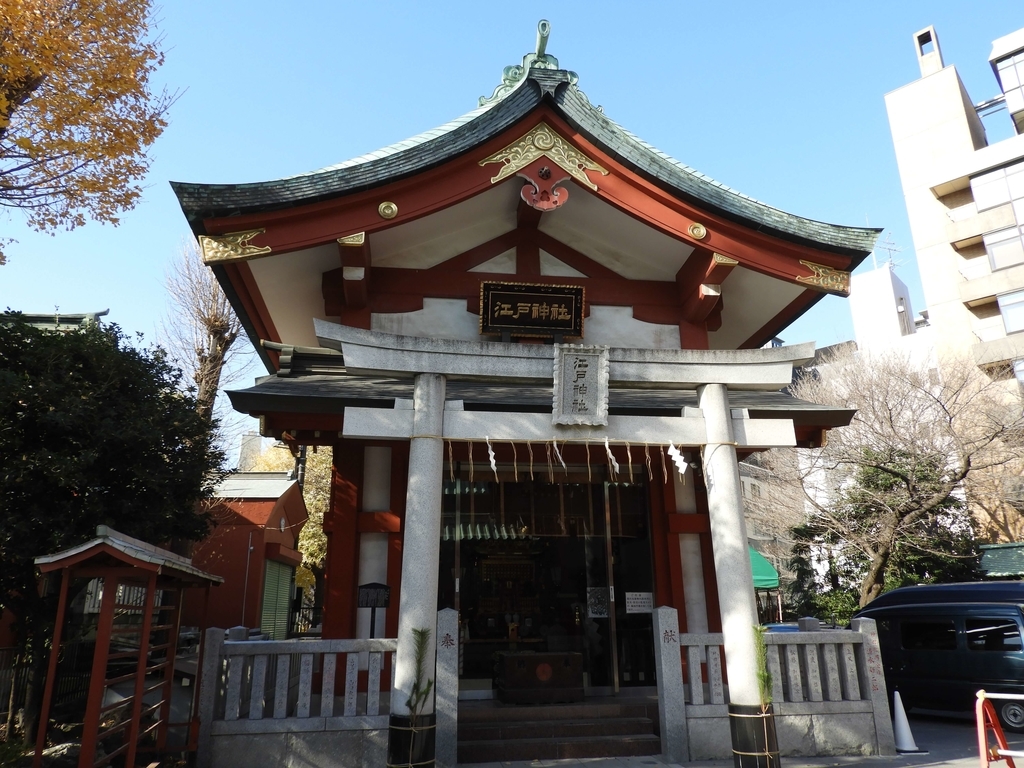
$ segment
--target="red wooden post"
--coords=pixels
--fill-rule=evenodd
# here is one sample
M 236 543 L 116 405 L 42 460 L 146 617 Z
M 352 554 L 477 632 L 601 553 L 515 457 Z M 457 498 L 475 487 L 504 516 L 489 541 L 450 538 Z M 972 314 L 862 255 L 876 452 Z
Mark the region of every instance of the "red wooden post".
M 204 639 L 208 624 L 209 604 L 211 587 L 210 583 L 206 583 L 204 590 L 204 605 L 202 611 L 202 623 L 200 627 L 200 635 L 197 656 L 196 676 L 193 683 L 192 703 L 190 709 L 190 723 L 187 740 L 189 752 L 198 750 L 199 726 L 199 705 L 200 683 L 202 674 L 205 651 L 205 644 Z M 179 602 L 184 601 L 184 590 L 180 590 Z
M 97 634 L 86 709 L 83 726 L 82 740 L 78 768 L 92 768 L 94 762 L 99 724 L 100 710 L 102 706 L 104 690 L 106 686 L 106 676 L 118 582 L 117 573 L 108 570 L 103 577 L 103 588 L 101 600 L 101 609 L 98 621 Z
M 69 569 L 65 568 L 61 572 L 61 585 L 53 637 L 51 643 L 51 650 L 42 703 L 37 730 L 36 747 L 33 762 L 33 768 L 40 768 L 42 751 L 45 747 L 45 741 L 52 698 L 53 690 L 56 680 L 62 634 L 70 577 Z
M 161 687 L 162 693 L 162 703 L 160 713 L 160 723 L 157 738 L 157 750 L 164 748 L 171 715 L 171 700 L 173 693 L 173 687 L 176 656 L 176 650 L 184 591 L 183 587 L 176 590 L 166 590 L 164 594 L 173 593 L 175 601 L 174 607 L 165 621 L 170 626 L 167 632 L 165 659 L 166 663 L 164 681 Z
M 129 723 L 126 727 L 125 737 L 128 747 L 125 764 L 126 768 L 134 768 L 140 729 L 140 724 L 145 686 L 145 681 L 155 596 L 156 574 L 152 573 L 147 582 L 139 641 L 138 656 L 133 693 L 131 717 Z

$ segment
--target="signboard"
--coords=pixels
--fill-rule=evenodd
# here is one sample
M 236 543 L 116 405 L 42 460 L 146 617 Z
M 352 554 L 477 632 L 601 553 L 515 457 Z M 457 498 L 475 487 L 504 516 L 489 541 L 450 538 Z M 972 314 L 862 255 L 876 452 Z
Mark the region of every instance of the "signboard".
M 376 583 L 370 583 L 358 586 L 358 602 L 357 607 L 362 608 L 388 608 L 390 600 L 390 587 L 384 584 Z
M 496 334 L 507 333 L 513 336 L 551 338 L 557 336 L 575 338 L 583 336 L 584 290 L 583 286 L 563 286 L 535 284 L 481 282 L 480 334 Z
M 608 399 L 609 355 L 607 347 L 564 344 L 554 344 L 554 353 L 552 424 L 606 426 L 608 422 Z
M 587 618 L 608 618 L 609 614 L 609 587 L 587 587 Z
M 645 613 L 653 613 L 653 593 L 649 592 L 625 592 L 626 614 Z

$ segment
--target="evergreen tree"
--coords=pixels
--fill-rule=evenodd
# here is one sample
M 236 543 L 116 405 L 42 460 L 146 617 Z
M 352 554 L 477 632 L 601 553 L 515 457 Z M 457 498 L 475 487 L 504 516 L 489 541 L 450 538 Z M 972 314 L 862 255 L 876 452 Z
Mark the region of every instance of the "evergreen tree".
M 55 598 L 40 591 L 33 557 L 63 550 L 92 538 L 99 523 L 157 545 L 176 539 L 199 540 L 208 530 L 208 517 L 196 511 L 219 479 L 224 456 L 214 443 L 214 424 L 196 413 L 194 397 L 182 390 L 182 373 L 169 364 L 162 349 L 136 349 L 116 326 L 92 326 L 69 332 L 42 331 L 11 314 L 0 317 L 0 608 L 13 612 L 22 653 L 32 664 L 26 736 L 33 734 L 31 715 L 37 707 L 40 677 L 55 614 Z

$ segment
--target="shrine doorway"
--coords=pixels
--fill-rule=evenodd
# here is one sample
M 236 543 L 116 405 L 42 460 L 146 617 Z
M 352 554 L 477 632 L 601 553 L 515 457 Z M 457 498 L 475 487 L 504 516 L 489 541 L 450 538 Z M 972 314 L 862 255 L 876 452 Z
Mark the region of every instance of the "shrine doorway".
M 507 701 L 541 703 L 593 696 L 609 696 L 631 688 L 655 687 L 652 627 L 653 577 L 647 477 L 635 477 L 633 482 L 609 482 L 597 468 L 576 467 L 524 476 L 523 471 L 477 471 L 472 479 L 463 465 L 445 485 L 441 540 L 438 608 L 454 608 L 460 612 L 460 699 L 497 697 Z

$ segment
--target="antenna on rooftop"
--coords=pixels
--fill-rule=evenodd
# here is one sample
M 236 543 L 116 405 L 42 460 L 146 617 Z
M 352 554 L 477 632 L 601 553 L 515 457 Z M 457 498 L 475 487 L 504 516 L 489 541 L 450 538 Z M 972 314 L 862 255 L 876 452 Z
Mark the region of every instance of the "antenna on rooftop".
M 896 245 L 891 236 L 891 233 L 887 233 L 885 238 L 881 243 L 876 246 L 876 250 L 881 250 L 886 252 L 888 257 L 887 261 L 891 269 L 895 269 L 897 266 L 901 266 L 903 262 L 896 262 L 892 256 L 903 251 L 903 248 Z

